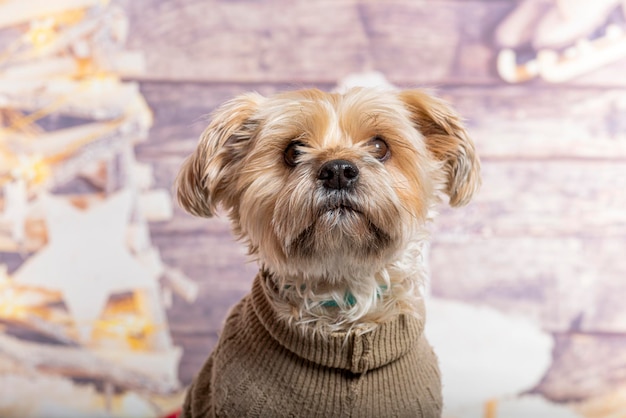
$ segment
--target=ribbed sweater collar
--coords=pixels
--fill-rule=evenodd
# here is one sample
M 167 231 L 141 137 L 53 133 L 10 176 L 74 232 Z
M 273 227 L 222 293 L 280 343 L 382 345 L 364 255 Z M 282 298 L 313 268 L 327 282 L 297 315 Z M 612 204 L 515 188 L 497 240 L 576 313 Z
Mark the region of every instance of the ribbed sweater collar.
M 266 278 L 260 272 L 255 279 L 252 287 L 251 300 L 254 312 L 263 326 L 278 343 L 298 356 L 307 360 L 325 367 L 345 369 L 355 373 L 361 373 L 378 368 L 402 357 L 417 343 L 423 331 L 424 325 L 424 315 L 423 304 L 419 310 L 419 318 L 413 316 L 401 315 L 390 321 L 381 324 L 372 331 L 359 335 L 354 332 L 336 332 L 329 335 L 323 336 L 306 327 L 291 328 L 284 320 L 279 319 L 269 300 L 272 285 L 264 282 Z

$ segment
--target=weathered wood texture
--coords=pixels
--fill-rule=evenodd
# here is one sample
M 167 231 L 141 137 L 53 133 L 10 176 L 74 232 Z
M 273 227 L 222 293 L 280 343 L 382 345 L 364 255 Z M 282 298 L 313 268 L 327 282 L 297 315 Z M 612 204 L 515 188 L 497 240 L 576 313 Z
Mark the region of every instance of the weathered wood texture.
M 548 164 L 553 160 L 568 159 L 600 159 L 624 161 L 626 157 L 626 97 L 623 89 L 614 88 L 610 89 L 591 88 L 579 89 L 568 86 L 536 86 L 460 87 L 452 88 L 443 87 L 435 91 L 448 100 L 466 120 L 469 129 L 476 142 L 480 156 L 484 159 L 536 159 Z
M 486 158 L 483 162 L 483 187 L 471 205 L 461 210 L 445 210 L 438 224 L 441 235 L 472 231 L 484 236 L 567 237 L 626 237 L 626 193 L 626 163 L 619 161 L 578 161 L 574 160 L 518 161 L 492 161 Z
M 626 272 L 626 263 L 621 255 L 626 244 L 626 236 L 611 238 L 580 239 L 575 237 L 537 238 L 521 236 L 505 237 L 496 236 L 481 238 L 470 234 L 454 239 L 434 235 L 431 253 L 432 285 L 433 293 L 438 296 L 457 299 L 472 303 L 487 304 L 506 312 L 521 314 L 534 318 L 546 330 L 565 332 L 569 330 L 575 331 L 623 333 L 626 322 L 626 311 L 623 306 L 622 297 L 626 289 L 623 279 Z
M 396 0 L 392 1 L 356 0 L 280 0 L 244 1 L 198 0 L 132 1 L 119 1 L 131 15 L 130 47 L 146 51 L 148 71 L 144 79 L 193 81 L 305 83 L 333 82 L 349 73 L 367 70 L 380 70 L 392 81 L 401 84 L 470 84 L 503 83 L 495 72 L 496 47 L 492 44 L 493 32 L 498 23 L 515 5 L 514 1 L 449 0 L 431 1 Z M 575 85 L 626 85 L 626 79 L 620 76 L 626 69 L 626 61 L 621 61 L 577 79 Z

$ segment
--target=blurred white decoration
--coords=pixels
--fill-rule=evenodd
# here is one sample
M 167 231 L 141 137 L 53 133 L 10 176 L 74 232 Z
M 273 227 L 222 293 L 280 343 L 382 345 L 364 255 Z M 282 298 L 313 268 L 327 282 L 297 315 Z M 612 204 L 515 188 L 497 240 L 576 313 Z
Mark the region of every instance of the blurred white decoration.
M 126 418 L 157 418 L 158 416 L 153 407 L 143 399 L 133 393 L 128 393 L 122 397 L 120 411 L 121 412 L 120 416 Z
M 510 83 L 519 83 L 539 77 L 548 82 L 559 83 L 568 81 L 626 58 L 626 29 L 623 25 L 623 21 L 626 16 L 626 4 L 621 0 L 597 0 L 592 2 L 585 0 L 522 0 L 513 11 L 500 22 L 495 32 L 495 42 L 500 49 L 497 59 L 497 70 L 502 79 Z M 527 49 L 530 45 L 533 49 L 536 56 L 519 63 L 516 51 Z M 621 6 L 622 24 L 606 23 L 609 15 Z M 592 37 L 593 32 L 603 32 L 599 37 Z
M 583 418 L 583 415 L 581 415 L 566 406 L 550 403 L 540 396 L 532 396 L 528 395 L 515 398 L 501 400 L 497 405 L 495 417 L 510 418 L 529 418 L 533 417 L 560 418 Z M 480 413 L 477 417 L 483 417 Z M 466 416 L 470 418 L 470 414 Z
M 7 417 L 33 418 L 37 417 L 80 418 L 110 418 L 110 414 L 104 411 L 100 396 L 92 385 L 75 385 L 70 379 L 42 374 L 36 376 L 25 373 L 10 373 L 0 368 L 0 385 L 3 389 L 0 398 L 0 416 Z
M 105 411 L 103 400 L 93 385 L 88 384 L 76 385 L 70 379 L 42 374 L 35 376 L 23 372 L 17 373 L 8 373 L 0 367 L 0 386 L 4 389 L 0 399 L 0 416 L 5 417 L 35 418 L 39 417 L 54 418 L 154 418 L 162 415 L 153 405 L 133 392 L 121 394 L 112 400 L 109 411 Z
M 124 11 L 107 0 L 0 0 L 0 243 L 0 254 L 32 254 L 10 278 L 0 258 L 0 319 L 7 326 L 0 331 L 0 387 L 14 371 L 28 370 L 35 386 L 46 385 L 39 370 L 57 376 L 68 396 L 37 396 L 24 385 L 15 384 L 13 399 L 34 399 L 28 406 L 9 401 L 7 391 L 0 391 L 0 416 L 152 416 L 157 410 L 151 397 L 171 394 L 181 389 L 176 375 L 182 350 L 172 344 L 159 280 L 169 269 L 152 243 L 148 221 L 170 219 L 173 211 L 170 194 L 163 190 L 152 190 L 154 182 L 151 166 L 136 162 L 133 146 L 146 139 L 153 121 L 151 112 L 136 83 L 122 80 L 142 73 L 146 67 L 142 52 L 125 49 L 130 23 Z M 167 290 L 182 292 L 186 299 L 194 297 L 193 286 L 179 285 L 192 282 L 180 272 L 180 281 L 164 280 Z M 89 379 L 100 384 L 91 397 L 71 378 Z M 71 196 L 49 197 L 60 187 Z M 88 192 L 76 178 L 86 179 L 92 187 Z M 2 370 L 2 362 L 8 362 L 10 369 Z M 97 403 L 71 401 L 95 399 Z
M 439 358 L 443 384 L 444 410 L 447 416 L 461 418 L 482 417 L 489 401 L 496 401 L 496 405 L 500 406 L 500 400 L 516 396 L 531 388 L 538 383 L 551 363 L 553 342 L 551 336 L 541 331 L 538 326 L 525 319 L 504 314 L 491 308 L 472 305 L 466 303 L 430 297 L 427 301 L 427 315 L 426 334 Z M 540 414 L 534 416 L 552 416 Z
M 85 7 L 96 5 L 103 0 L 57 0 L 53 2 L 45 0 L 33 0 L 29 1 L 6 1 L 2 8 L 2 12 L 0 20 L 0 27 L 5 26 L 18 24 L 40 18 L 44 18 L 48 15 L 63 12 L 69 9 L 79 9 Z
M 391 84 L 382 73 L 375 71 L 369 71 L 367 72 L 350 74 L 340 80 L 334 90 L 335 92 L 342 93 L 354 87 L 360 87 L 377 88 L 383 90 L 394 90 L 397 88 Z
M 511 49 L 505 49 L 499 52 L 497 60 L 497 70 L 502 79 L 510 83 L 517 83 L 527 81 L 538 76 L 547 82 L 560 83 L 568 81 L 613 63 L 626 57 L 626 30 L 616 25 L 607 26 L 605 36 L 589 41 L 583 40 L 561 52 L 544 49 L 539 51 L 536 57 L 523 63 L 518 63 L 515 51 Z
M 165 271 L 165 277 L 170 285 L 170 289 L 174 290 L 175 292 L 185 300 L 190 303 L 196 300 L 199 293 L 199 287 L 196 282 L 194 282 L 187 277 L 180 269 L 172 268 L 167 268 Z
M 94 353 L 100 358 L 111 361 L 114 364 L 122 365 L 125 369 L 140 373 L 145 376 L 149 376 L 165 384 L 169 384 L 172 388 L 176 386 L 179 362 L 182 355 L 182 349 L 178 347 L 171 347 L 164 350 L 156 350 L 148 352 L 142 351 L 127 353 L 119 350 L 102 348 L 94 350 Z
M 141 194 L 137 203 L 142 214 L 148 221 L 155 222 L 168 220 L 172 218 L 173 214 L 173 210 L 171 198 L 168 192 L 162 189 L 156 189 L 158 190 L 148 191 Z
M 94 321 L 101 315 L 110 295 L 117 292 L 128 291 L 140 288 L 153 288 L 157 285 L 156 278 L 133 257 L 127 249 L 126 240 L 127 225 L 133 197 L 129 191 L 125 191 L 86 211 L 81 211 L 62 199 L 47 196 L 43 196 L 49 237 L 49 245 L 24 263 L 14 276 L 15 282 L 22 285 L 34 286 L 59 291 L 79 330 L 83 341 L 88 341 Z
M 24 179 L 19 179 L 13 182 L 5 184 L 4 188 L 5 204 L 4 209 L 0 215 L 0 225 L 4 223 L 9 225 L 10 233 L 11 238 L 19 244 L 23 242 L 25 238 L 25 231 L 24 231 L 28 207 L 28 201 L 26 183 Z

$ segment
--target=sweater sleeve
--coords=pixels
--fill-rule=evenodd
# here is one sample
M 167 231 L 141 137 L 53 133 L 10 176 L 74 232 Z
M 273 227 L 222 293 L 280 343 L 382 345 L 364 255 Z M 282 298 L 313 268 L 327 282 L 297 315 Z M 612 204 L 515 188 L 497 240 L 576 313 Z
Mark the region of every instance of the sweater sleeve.
M 215 416 L 215 411 L 213 403 L 212 382 L 212 378 L 213 356 L 210 356 L 188 389 L 185 398 L 181 414 L 178 418 L 202 418 Z
M 194 384 L 193 382 L 187 390 L 182 408 L 181 412 L 178 416 L 178 418 L 192 418 L 191 407 L 191 399 L 194 388 Z

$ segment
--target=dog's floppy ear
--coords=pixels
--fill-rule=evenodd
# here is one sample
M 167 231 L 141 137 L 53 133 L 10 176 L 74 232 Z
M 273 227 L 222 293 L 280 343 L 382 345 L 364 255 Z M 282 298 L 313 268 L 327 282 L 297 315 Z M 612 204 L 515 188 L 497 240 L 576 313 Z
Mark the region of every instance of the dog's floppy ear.
M 190 213 L 198 216 L 209 217 L 213 215 L 219 203 L 228 208 L 233 207 L 235 198 L 233 185 L 236 181 L 236 167 L 248 147 L 247 141 L 253 136 L 260 122 L 252 119 L 254 113 L 265 98 L 255 93 L 250 93 L 238 97 L 224 104 L 213 113 L 211 122 L 202 135 L 195 151 L 184 163 L 178 175 L 176 182 L 177 198 L 180 205 Z
M 447 181 L 445 192 L 450 196 L 450 206 L 460 206 L 468 203 L 480 186 L 480 162 L 476 154 L 474 144 L 464 128 L 460 118 L 456 113 L 447 103 L 420 90 L 407 90 L 399 93 L 400 98 L 411 113 L 414 124 L 424 137 L 427 147 L 436 158 L 444 163 L 444 168 Z

